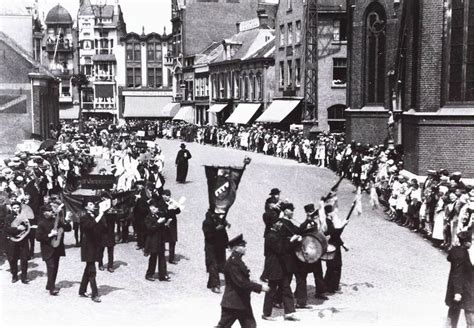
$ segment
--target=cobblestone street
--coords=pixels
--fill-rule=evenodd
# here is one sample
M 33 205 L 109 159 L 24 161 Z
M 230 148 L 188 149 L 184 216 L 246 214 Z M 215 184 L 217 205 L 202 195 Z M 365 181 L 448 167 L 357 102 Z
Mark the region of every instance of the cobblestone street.
M 219 321 L 221 295 L 212 294 L 206 287 L 207 277 L 204 258 L 204 244 L 201 224 L 208 206 L 207 187 L 203 164 L 241 165 L 245 155 L 250 156 L 252 161 L 245 171 L 238 190 L 236 202 L 230 210 L 228 219 L 232 226 L 228 232 L 230 238 L 242 232 L 248 243 L 247 255 L 243 258 L 251 270 L 252 279 L 258 280 L 263 268 L 263 229 L 262 215 L 265 200 L 270 189 L 276 186 L 282 190 L 281 197 L 295 203 L 295 218 L 300 222 L 304 220 L 303 206 L 310 202 L 318 203 L 319 198 L 327 193 L 338 177 L 329 170 L 260 154 L 188 143 L 187 147 L 193 156 L 186 184 L 176 184 L 174 162 L 180 143 L 176 141 L 159 140 L 165 155 L 166 188 L 171 189 L 173 199 L 186 196 L 185 209 L 178 217 L 178 265 L 168 265 L 172 282 L 147 282 L 144 277 L 148 261 L 135 247 L 135 242 L 115 246 L 115 272 L 98 271 L 97 280 L 103 303 L 97 304 L 78 296 L 79 283 L 85 264 L 80 262 L 80 249 L 72 247 L 74 234 L 66 233 L 66 257 L 61 259 L 57 281 L 61 291 L 59 297 L 52 297 L 45 291 L 46 269 L 39 252 L 30 263 L 28 277 L 33 280 L 29 285 L 11 284 L 7 261 L 0 265 L 1 305 L 0 321 L 4 327 L 15 323 L 41 325 L 51 322 L 72 322 L 81 317 L 81 325 L 95 324 L 100 325 L 117 323 L 121 325 L 192 326 L 211 327 Z M 296 323 L 283 321 L 282 312 L 277 312 L 278 322 L 268 322 L 261 320 L 263 295 L 252 294 L 253 309 L 259 327 L 386 326 L 441 327 L 447 311 L 444 299 L 449 266 L 446 256 L 419 235 L 385 220 L 383 210 L 371 210 L 368 204 L 368 196 L 363 195 L 363 215 L 353 215 L 343 235 L 343 239 L 350 250 L 343 253 L 342 290 L 323 303 L 314 299 L 314 281 L 308 278 L 311 310 L 297 311 L 301 321 Z M 340 215 L 346 216 L 354 197 L 354 187 L 344 180 L 338 192 Z M 35 309 L 34 317 L 30 317 L 28 309 Z

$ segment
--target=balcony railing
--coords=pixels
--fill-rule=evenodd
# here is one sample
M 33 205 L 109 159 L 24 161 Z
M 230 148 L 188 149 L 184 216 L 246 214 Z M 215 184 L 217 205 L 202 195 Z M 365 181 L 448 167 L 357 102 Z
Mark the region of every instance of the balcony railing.
M 72 69 L 51 69 L 51 72 L 56 76 L 61 78 L 65 77 L 67 78 L 74 74 Z
M 46 51 L 50 52 L 53 51 L 58 50 L 56 51 L 64 51 L 69 52 L 74 50 L 74 48 L 71 43 L 63 42 L 64 43 L 59 42 L 57 45 L 57 50 L 56 48 L 56 42 L 48 42 L 46 45 Z
M 115 81 L 115 76 L 110 74 L 96 74 L 93 78 L 92 80 L 95 82 L 100 82 L 102 81 L 107 82 L 111 82 Z

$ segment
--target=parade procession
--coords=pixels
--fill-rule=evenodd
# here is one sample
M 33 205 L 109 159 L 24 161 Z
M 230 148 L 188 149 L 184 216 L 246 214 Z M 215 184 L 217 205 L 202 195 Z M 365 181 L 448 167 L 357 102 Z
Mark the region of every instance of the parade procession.
M 271 327 L 474 327 L 474 249 L 472 242 L 474 223 L 474 45 L 474 0 L 55 0 L 0 1 L 0 327 L 47 326 Z

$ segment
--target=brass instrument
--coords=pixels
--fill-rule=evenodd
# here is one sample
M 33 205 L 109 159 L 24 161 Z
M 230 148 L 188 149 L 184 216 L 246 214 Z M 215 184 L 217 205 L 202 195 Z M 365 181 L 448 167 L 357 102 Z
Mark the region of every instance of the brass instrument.
M 23 205 L 22 204 L 22 209 L 21 211 L 13 221 L 10 226 L 16 228 L 21 225 L 25 227 L 26 228 L 17 235 L 18 236 L 12 237 L 8 237 L 8 239 L 14 242 L 19 242 L 23 240 L 29 233 L 32 228 L 32 227 L 29 220 L 33 220 L 34 216 L 33 212 L 29 206 Z
M 183 196 L 177 201 L 171 198 L 170 197 L 168 201 L 165 201 L 168 206 L 168 209 L 173 210 L 177 209 L 181 210 L 185 209 L 184 208 L 185 197 Z

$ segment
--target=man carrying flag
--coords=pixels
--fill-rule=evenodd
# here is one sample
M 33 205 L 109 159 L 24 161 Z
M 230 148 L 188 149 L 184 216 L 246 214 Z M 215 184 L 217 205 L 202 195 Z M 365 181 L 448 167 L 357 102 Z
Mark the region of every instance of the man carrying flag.
M 205 240 L 205 254 L 206 268 L 209 276 L 207 287 L 215 293 L 220 293 L 220 287 L 219 272 L 223 272 L 226 258 L 225 250 L 228 242 L 228 238 L 226 230 L 230 225 L 226 219 L 228 210 L 234 202 L 236 197 L 236 192 L 246 165 L 250 163 L 250 158 L 244 158 L 244 167 L 204 166 L 208 184 L 209 208 L 202 226 Z

